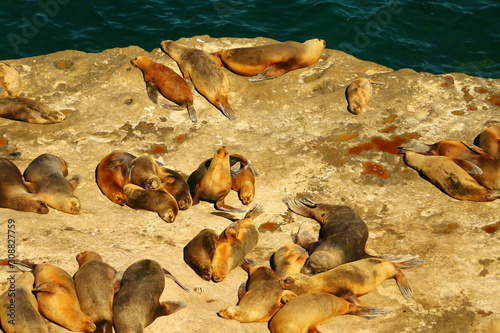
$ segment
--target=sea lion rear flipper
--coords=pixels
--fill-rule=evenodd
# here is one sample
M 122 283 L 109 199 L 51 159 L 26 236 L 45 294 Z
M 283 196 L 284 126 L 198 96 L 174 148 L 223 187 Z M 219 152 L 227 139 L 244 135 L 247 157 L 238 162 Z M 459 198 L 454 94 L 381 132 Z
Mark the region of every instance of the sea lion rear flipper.
M 218 105 L 219 108 L 226 117 L 233 121 L 237 119 L 237 117 L 234 111 L 231 107 L 227 101 L 223 102 L 219 102 Z
M 263 207 L 262 205 L 258 204 L 253 207 L 246 213 L 245 218 L 251 218 L 253 219 L 259 216 L 264 212 Z
M 390 310 L 386 309 L 367 306 L 350 305 L 350 314 L 360 316 L 366 319 L 373 319 L 381 315 L 393 312 L 393 310 Z
M 399 255 L 384 254 L 382 255 L 375 255 L 377 256 L 368 255 L 368 257 L 373 257 L 383 259 L 391 262 L 401 269 L 411 268 L 417 266 L 424 264 L 424 260 L 418 260 L 419 255 L 413 255 L 409 254 Z
M 243 212 L 245 211 L 225 204 L 224 201 L 225 197 L 222 197 L 224 198 L 220 198 L 216 203 L 215 201 L 214 207 L 215 209 L 223 211 L 236 212 Z M 193 200 L 193 205 L 194 203 L 194 198 Z
M 187 110 L 190 118 L 192 121 L 192 122 L 196 123 L 197 121 L 197 116 L 196 111 L 193 105 L 192 104 L 187 106 Z
M 165 275 L 167 277 L 171 279 L 180 287 L 187 292 L 190 292 L 190 290 L 180 283 L 169 271 L 164 268 L 162 268 L 163 272 Z
M 160 303 L 160 304 L 162 308 L 163 309 L 161 314 L 158 315 L 169 315 L 178 311 L 186 307 L 188 303 L 183 302 L 165 301 Z
M 185 107 L 177 105 L 172 104 L 160 103 L 160 106 L 163 108 L 170 110 L 178 111 L 186 109 L 185 108 Z
M 475 164 L 469 161 L 465 160 L 458 159 L 454 159 L 452 160 L 469 174 L 472 175 L 479 175 L 483 174 L 483 172 L 481 168 Z
M 290 210 L 297 214 L 301 215 L 305 217 L 311 217 L 312 215 L 310 209 L 316 208 L 317 205 L 312 200 L 307 197 L 305 197 L 301 199 L 297 198 L 293 198 L 287 197 L 288 198 L 283 198 L 282 201 Z
M 39 283 L 33 287 L 32 292 L 40 292 L 55 293 L 55 290 L 62 288 L 63 288 L 60 284 L 48 281 L 44 282 Z
M 153 103 L 158 104 L 158 94 L 159 92 L 157 87 L 154 83 L 150 82 L 146 82 L 146 87 L 148 96 Z
M 406 299 L 410 299 L 413 295 L 413 291 L 408 279 L 407 278 L 404 274 L 403 272 L 398 270 L 398 272 L 394 277 L 401 293 L 405 298 Z

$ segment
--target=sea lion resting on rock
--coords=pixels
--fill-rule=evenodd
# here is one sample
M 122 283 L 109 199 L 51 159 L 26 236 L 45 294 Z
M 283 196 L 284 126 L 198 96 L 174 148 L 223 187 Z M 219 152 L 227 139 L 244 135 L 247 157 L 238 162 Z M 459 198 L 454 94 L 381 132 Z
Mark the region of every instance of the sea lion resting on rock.
M 346 97 L 348 104 L 348 110 L 352 113 L 357 115 L 363 111 L 368 103 L 373 91 L 372 84 L 386 85 L 385 83 L 373 81 L 365 78 L 358 78 L 349 85 L 346 90 Z
M 213 273 L 212 266 L 212 261 L 217 244 L 218 237 L 214 230 L 210 229 L 203 229 L 183 248 L 183 255 L 184 261 L 195 271 L 198 276 L 207 281 L 211 281 Z
M 144 154 L 137 157 L 131 161 L 128 171 L 128 182 L 136 185 L 148 190 L 156 189 L 160 187 L 161 180 L 158 174 L 158 166 L 156 162 L 152 156 Z
M 168 67 L 159 63 L 153 62 L 151 58 L 140 56 L 131 60 L 132 64 L 143 72 L 144 80 L 146 82 L 147 92 L 149 97 L 153 103 L 158 104 L 158 92 L 167 99 L 176 103 L 179 107 L 162 104 L 162 107 L 170 109 L 182 109 L 187 108 L 190 117 L 193 122 L 197 122 L 196 111 L 193 106 L 193 95 L 190 86 L 183 78 Z
M 58 111 L 49 109 L 42 103 L 32 99 L 18 96 L 9 96 L 7 97 L 0 97 L 0 117 L 14 120 L 18 120 L 36 124 L 49 124 L 61 122 L 65 119 L 65 115 Z
M 158 169 L 158 175 L 161 181 L 160 187 L 166 190 L 176 199 L 178 206 L 180 210 L 185 210 L 189 208 L 192 204 L 192 199 L 189 186 L 182 176 L 177 172 L 168 168 L 160 166 Z
M 147 190 L 139 186 L 129 183 L 124 186 L 124 193 L 127 199 L 127 205 L 135 209 L 141 209 L 156 212 L 162 219 L 168 223 L 173 223 L 178 213 L 178 206 L 174 197 L 167 191 L 161 188 L 151 190 Z
M 68 180 L 66 177 L 68 174 L 68 163 L 63 159 L 57 156 L 50 154 L 42 154 L 32 161 L 24 172 L 24 178 L 27 186 L 31 192 L 36 194 L 41 197 L 46 204 L 51 207 L 64 212 L 72 214 L 79 214 L 81 207 L 79 199 L 73 193 L 78 184 L 79 176 L 77 175 Z
M 290 243 L 278 249 L 271 257 L 271 267 L 276 273 L 280 278 L 285 278 L 292 275 L 296 274 L 300 272 L 309 256 L 306 250 L 297 244 L 293 243 Z
M 18 71 L 14 68 L 8 64 L 4 62 L 0 62 L 0 97 L 11 96 L 18 96 L 22 91 L 22 82 L 21 77 Z
M 99 187 L 105 196 L 113 202 L 120 205 L 125 205 L 127 200 L 123 190 L 124 187 L 128 182 L 127 172 L 129 168 L 131 161 L 137 157 L 126 152 L 119 151 L 121 152 L 114 152 L 103 158 L 96 168 L 96 181 Z
M 486 152 L 492 156 L 496 159 L 500 159 L 500 126 L 490 126 L 481 133 L 476 139 L 476 144 L 480 147 Z
M 39 213 L 40 214 L 46 214 L 50 211 L 47 206 L 40 196 L 30 193 L 28 188 L 24 182 L 20 171 L 16 165 L 7 158 L 0 158 L 0 207 L 8 208 L 22 211 Z
M 226 49 L 213 53 L 219 63 L 235 73 L 247 76 L 256 76 L 248 80 L 253 81 L 257 81 L 275 78 L 293 70 L 311 65 L 318 61 L 326 45 L 326 41 L 319 39 L 312 39 L 301 43 L 290 41 L 275 43 L 259 46 L 229 49 Z
M 230 154 L 230 165 L 232 170 L 239 162 L 242 167 L 238 169 L 244 169 L 236 175 L 231 175 L 232 182 L 231 189 L 237 192 L 240 200 L 244 205 L 249 205 L 253 201 L 255 194 L 255 178 L 258 174 L 254 168 L 252 164 L 248 159 L 241 155 L 235 154 Z

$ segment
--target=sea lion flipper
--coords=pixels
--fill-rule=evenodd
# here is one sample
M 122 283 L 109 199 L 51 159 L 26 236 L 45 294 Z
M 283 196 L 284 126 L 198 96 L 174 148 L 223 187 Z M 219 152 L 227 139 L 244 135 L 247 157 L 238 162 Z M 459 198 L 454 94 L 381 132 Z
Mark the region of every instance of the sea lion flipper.
M 274 69 L 274 65 L 271 65 L 265 69 L 260 73 L 248 79 L 248 81 L 253 82 L 258 82 L 260 81 L 272 79 L 277 77 L 280 75 L 270 76 L 266 76 L 266 73 L 272 69 Z
M 237 223 L 235 222 L 233 223 L 231 223 L 224 231 L 225 236 L 228 238 L 235 238 L 238 236 L 239 232 L 239 228 Z
M 54 282 L 46 281 L 44 282 L 39 283 L 33 287 L 32 292 L 38 292 L 55 293 L 56 291 L 57 290 L 63 288 L 60 284 Z
M 482 156 L 487 159 L 494 159 L 494 157 L 485 151 L 480 147 L 476 146 L 477 145 L 467 143 L 463 141 L 460 142 L 465 145 L 468 149 Z
M 153 103 L 158 104 L 158 96 L 159 92 L 157 86 L 152 82 L 146 82 L 146 87 L 148 96 Z
M 68 180 L 71 185 L 73 189 L 74 191 L 78 185 L 80 179 L 80 175 L 74 175 L 73 177 Z
M 162 268 L 162 270 L 166 277 L 170 278 L 171 279 L 180 287 L 187 292 L 190 292 L 190 290 L 179 282 L 169 271 L 164 268 Z
M 120 290 L 121 282 L 122 278 L 124 274 L 124 271 L 118 271 L 115 275 L 113 282 L 113 285 L 114 293 L 116 293 Z
M 187 106 L 187 110 L 190 118 L 192 121 L 192 122 L 196 123 L 197 121 L 197 116 L 196 111 L 193 105 L 192 104 Z
M 219 102 L 218 104 L 219 108 L 226 117 L 233 121 L 237 119 L 237 117 L 234 111 L 227 101 L 223 102 Z
M 292 299 L 298 296 L 297 295 L 295 292 L 294 292 L 290 290 L 283 290 L 281 297 L 281 302 L 282 304 L 286 304 L 288 302 Z
M 247 292 L 246 282 L 244 282 L 239 286 L 238 291 L 238 299 L 241 300 Z
M 165 301 L 163 302 L 160 303 L 160 304 L 163 309 L 162 314 L 159 315 L 169 315 L 178 311 L 186 307 L 187 305 L 187 303 L 183 302 Z
M 236 212 L 243 212 L 245 211 L 237 208 L 235 208 L 224 203 L 224 201 L 225 197 L 221 197 L 214 205 L 215 209 L 223 211 Z M 193 205 L 194 203 L 194 198 L 193 200 Z
M 393 310 L 390 310 L 386 309 L 367 306 L 364 306 L 352 305 L 350 306 L 351 310 L 350 314 L 357 315 L 362 317 L 366 319 L 373 319 L 378 316 L 393 312 Z
M 26 181 L 24 181 L 24 183 L 28 189 L 30 191 L 28 192 L 35 193 L 36 191 L 36 187 L 34 183 Z
M 466 160 L 456 159 L 454 159 L 452 160 L 469 174 L 472 175 L 479 175 L 483 174 L 483 170 L 478 166 L 476 164 Z
M 177 105 L 162 103 L 160 103 L 160 106 L 163 108 L 170 110 L 178 111 L 186 109 L 185 108 L 185 107 Z
M 398 272 L 394 277 L 401 293 L 405 298 L 406 299 L 410 299 L 413 295 L 413 291 L 408 279 L 407 278 L 404 274 L 403 272 L 398 270 Z

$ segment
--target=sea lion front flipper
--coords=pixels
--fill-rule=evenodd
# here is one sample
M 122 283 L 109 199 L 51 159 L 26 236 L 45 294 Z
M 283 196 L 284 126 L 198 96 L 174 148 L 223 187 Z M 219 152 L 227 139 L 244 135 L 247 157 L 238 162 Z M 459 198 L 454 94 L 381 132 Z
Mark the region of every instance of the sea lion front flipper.
M 163 312 L 158 315 L 169 315 L 178 311 L 186 307 L 188 303 L 183 302 L 165 301 L 164 301 L 160 303 L 160 304 L 163 310 L 161 311 Z
M 431 146 L 430 145 L 422 144 L 405 144 L 403 145 L 398 147 L 398 148 L 402 154 L 403 153 L 407 151 L 412 151 L 418 153 L 427 155 L 429 154 L 429 150 L 431 150 Z
M 196 111 L 193 105 L 192 104 L 187 106 L 187 110 L 190 118 L 192 122 L 196 123 L 197 121 L 197 116 Z
M 469 174 L 472 175 L 479 175 L 483 174 L 483 172 L 481 168 L 475 164 L 469 161 L 465 160 L 458 159 L 454 159 L 452 160 Z
M 55 293 L 56 291 L 56 289 L 60 289 L 62 288 L 64 289 L 60 284 L 48 281 L 44 282 L 43 282 L 36 284 L 32 290 L 32 292 L 40 292 Z
M 150 99 L 154 104 L 158 104 L 158 96 L 159 92 L 157 87 L 154 83 L 150 82 L 146 82 L 146 88 L 148 96 Z
M 274 66 L 273 64 L 265 69 L 260 73 L 248 79 L 248 81 L 253 82 L 257 82 L 265 80 L 273 79 L 279 76 L 280 75 L 270 76 L 266 76 L 266 73 L 272 69 L 276 68 Z
M 247 293 L 246 282 L 244 282 L 239 286 L 238 291 L 238 300 L 241 300 L 246 293 Z
M 366 319 L 373 319 L 381 315 L 393 312 L 393 310 L 390 310 L 386 309 L 367 306 L 350 305 L 350 314 L 360 316 Z
M 71 185 L 73 190 L 75 190 L 78 185 L 80 179 L 80 175 L 74 175 L 73 177 L 68 180 Z
M 407 278 L 402 271 L 398 270 L 398 272 L 394 277 L 401 293 L 407 300 L 411 298 L 413 295 L 413 291 L 408 279 Z
M 226 117 L 233 121 L 237 119 L 237 117 L 234 111 L 227 101 L 225 103 L 221 102 L 218 103 L 219 108 Z
M 185 107 L 173 104 L 160 103 L 160 106 L 163 108 L 170 110 L 178 111 L 186 109 L 185 108 Z
M 171 279 L 180 287 L 187 292 L 190 292 L 190 290 L 180 283 L 169 271 L 164 268 L 162 268 L 162 270 L 166 277 L 170 278 Z

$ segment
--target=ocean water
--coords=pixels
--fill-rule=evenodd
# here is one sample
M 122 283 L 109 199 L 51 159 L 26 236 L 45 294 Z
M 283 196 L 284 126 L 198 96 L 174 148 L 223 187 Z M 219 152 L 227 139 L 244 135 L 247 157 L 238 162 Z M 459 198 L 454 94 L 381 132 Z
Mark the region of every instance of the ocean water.
M 394 69 L 408 68 L 437 74 L 455 72 L 490 78 L 500 78 L 500 0 L 456 0 L 452 1 L 398 0 L 368 0 L 364 1 L 342 0 L 305 0 L 293 1 L 275 0 L 271 1 L 255 0 L 185 0 L 181 1 L 163 0 L 17 0 L 3 2 L 0 12 L 0 59 L 4 60 L 45 54 L 63 50 L 72 49 L 88 52 L 100 52 L 109 48 L 137 45 L 149 51 L 157 47 L 162 40 L 207 34 L 213 37 L 267 37 L 282 41 L 288 40 L 303 41 L 313 38 L 320 38 L 326 40 L 328 48 L 342 50 L 361 59 L 376 62 Z

